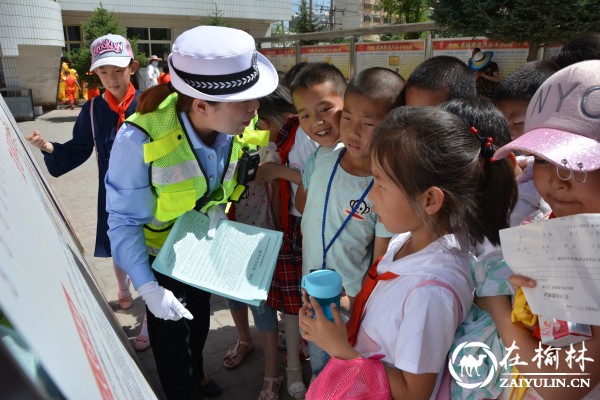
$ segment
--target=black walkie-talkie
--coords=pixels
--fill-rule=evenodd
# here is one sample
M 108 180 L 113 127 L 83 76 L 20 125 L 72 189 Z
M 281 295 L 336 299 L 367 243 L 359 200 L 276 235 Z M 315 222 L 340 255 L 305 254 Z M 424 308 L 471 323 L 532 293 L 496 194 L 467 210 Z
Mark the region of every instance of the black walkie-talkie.
M 241 185 L 245 185 L 253 181 L 256 177 L 257 172 L 260 161 L 260 156 L 258 152 L 253 150 L 249 150 L 248 148 L 244 148 L 243 153 L 238 162 L 238 169 L 237 182 Z

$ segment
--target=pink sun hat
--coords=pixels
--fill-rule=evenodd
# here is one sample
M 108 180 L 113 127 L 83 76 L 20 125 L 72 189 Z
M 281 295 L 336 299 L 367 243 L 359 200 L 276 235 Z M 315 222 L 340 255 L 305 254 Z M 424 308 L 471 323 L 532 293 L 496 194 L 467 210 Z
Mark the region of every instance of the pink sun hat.
M 121 35 L 111 34 L 107 34 L 94 40 L 90 47 L 91 57 L 91 64 L 90 71 L 92 71 L 99 67 L 109 65 L 124 68 L 128 66 L 134 58 L 131 46 L 128 40 Z
M 525 152 L 544 159 L 560 167 L 572 168 L 579 172 L 600 170 L 600 60 L 592 60 L 574 64 L 555 73 L 542 84 L 530 101 L 527 111 L 524 128 L 525 134 L 496 151 L 493 158 L 500 159 L 515 151 Z

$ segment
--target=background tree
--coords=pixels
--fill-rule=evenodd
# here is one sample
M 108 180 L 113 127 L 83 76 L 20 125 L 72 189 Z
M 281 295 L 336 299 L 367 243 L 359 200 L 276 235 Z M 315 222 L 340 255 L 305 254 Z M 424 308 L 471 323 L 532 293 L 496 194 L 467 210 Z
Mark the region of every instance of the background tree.
M 387 14 L 387 17 L 394 20 L 396 24 L 413 23 L 426 21 L 429 8 L 430 0 L 380 0 L 378 8 L 380 10 Z M 381 35 L 381 40 L 418 39 L 422 33 L 416 32 L 410 32 L 412 33 L 398 34 L 385 34 Z
M 100 80 L 96 74 L 87 74 L 91 65 L 91 58 L 90 45 L 98 37 L 111 33 L 126 36 L 125 29 L 119 23 L 113 12 L 110 12 L 100 5 L 83 25 L 83 31 L 84 35 L 83 44 L 81 48 L 73 50 L 65 56 L 71 61 L 72 67 L 78 72 L 80 80 L 88 82 L 91 85 L 97 87 L 101 86 Z M 140 67 L 146 66 L 148 57 L 138 50 L 136 38 L 128 38 L 131 45 L 136 60 L 140 63 Z
M 229 25 L 223 17 L 223 12 L 219 9 L 218 8 L 216 3 L 214 4 L 215 8 L 214 12 L 210 15 L 208 20 L 207 25 L 212 26 L 220 26 L 229 27 Z
M 320 24 L 317 16 L 313 14 L 307 5 L 306 0 L 301 0 L 301 3 L 299 7 L 298 15 L 292 18 L 290 25 L 290 31 L 296 33 L 304 33 L 315 32 L 323 30 L 323 28 Z M 305 45 L 315 44 L 319 41 L 301 41 L 300 44 Z
M 282 37 L 286 35 L 286 29 L 283 21 L 279 21 L 271 24 L 271 36 L 276 37 Z M 272 42 L 272 46 L 275 47 L 286 47 L 288 44 L 285 42 Z
M 528 61 L 535 60 L 539 48 L 545 45 L 565 42 L 585 32 L 594 31 L 600 31 L 600 2 L 596 0 L 485 0 L 478 1 L 472 0 L 432 0 L 433 12 L 431 17 L 435 22 L 446 27 L 450 33 L 462 36 L 485 36 L 491 39 L 506 42 L 516 42 L 527 43 L 529 47 Z

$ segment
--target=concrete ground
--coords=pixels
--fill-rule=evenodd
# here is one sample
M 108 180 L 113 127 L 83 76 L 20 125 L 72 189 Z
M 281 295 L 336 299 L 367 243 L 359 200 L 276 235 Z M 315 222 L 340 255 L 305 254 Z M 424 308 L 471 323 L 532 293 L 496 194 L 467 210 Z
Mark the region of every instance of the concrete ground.
M 97 170 L 95 157 L 91 156 L 82 166 L 59 178 L 54 178 L 47 173 L 41 152 L 33 147 L 33 152 L 59 203 L 66 214 L 85 250 L 85 257 L 99 286 L 126 334 L 130 339 L 131 345 L 140 328 L 145 308 L 142 300 L 133 289 L 134 307 L 125 311 L 120 309 L 117 300 L 117 287 L 110 259 L 94 258 L 93 254 L 95 239 L 97 195 Z M 211 303 L 211 327 L 204 350 L 205 370 L 224 390 L 221 400 L 237 400 L 256 399 L 262 387 L 263 370 L 264 366 L 261 347 L 258 338 L 258 332 L 253 324 L 252 315 L 249 315 L 253 337 L 256 348 L 237 369 L 231 370 L 223 367 L 223 356 L 237 340 L 237 335 L 233 321 L 223 298 L 213 295 Z M 81 109 L 72 110 L 66 109 L 54 110 L 37 117 L 35 121 L 22 122 L 18 124 L 23 135 L 29 134 L 36 128 L 48 141 L 65 142 L 72 137 L 72 127 Z M 160 399 L 164 398 L 153 357 L 152 349 L 137 353 L 151 384 Z M 281 375 L 285 376 L 283 360 L 285 355 L 285 351 L 279 351 Z M 282 399 L 291 399 L 286 390 L 285 379 L 280 394 Z M 309 378 L 309 364 L 305 362 L 305 383 Z

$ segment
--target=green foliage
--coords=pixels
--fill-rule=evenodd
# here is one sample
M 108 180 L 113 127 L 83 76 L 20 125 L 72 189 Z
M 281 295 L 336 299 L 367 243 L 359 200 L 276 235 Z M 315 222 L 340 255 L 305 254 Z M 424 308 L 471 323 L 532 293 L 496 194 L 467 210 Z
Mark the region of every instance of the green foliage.
M 286 32 L 285 27 L 283 21 L 278 22 L 272 23 L 271 28 L 271 36 L 274 37 L 282 37 L 286 35 Z M 282 42 L 272 42 L 272 46 L 275 47 L 285 47 L 289 44 L 284 41 L 280 41 Z
M 430 0 L 380 0 L 378 8 L 386 13 L 388 17 L 393 18 L 397 24 L 413 23 L 426 21 L 429 8 Z M 420 32 L 409 32 L 411 33 L 399 34 L 388 34 L 382 35 L 382 40 L 418 39 L 420 36 Z
M 485 36 L 491 39 L 506 42 L 521 42 L 530 44 L 530 59 L 534 58 L 538 48 L 544 45 L 565 42 L 585 32 L 600 30 L 600 3 L 596 0 L 540 0 L 536 1 L 526 0 L 435 0 L 432 19 L 439 24 L 446 26 L 450 33 L 465 36 Z
M 215 6 L 215 10 L 209 17 L 209 21 L 208 19 L 207 25 L 212 26 L 220 26 L 229 27 L 229 25 L 223 17 L 223 13 L 222 11 L 218 9 L 216 2 L 214 5 Z
M 125 29 L 119 23 L 113 12 L 110 12 L 100 5 L 83 25 L 84 40 L 81 48 L 75 49 L 65 56 L 71 61 L 72 68 L 78 71 L 79 79 L 85 81 L 95 86 L 100 86 L 101 84 L 97 75 L 88 75 L 87 73 L 91 65 L 91 57 L 90 46 L 95 39 L 110 33 L 125 36 Z M 143 53 L 139 52 L 137 45 L 137 40 L 129 38 L 135 58 L 139 62 L 141 67 L 147 65 L 147 58 Z
M 323 30 L 323 27 L 319 24 L 318 19 L 311 11 L 307 5 L 306 0 L 302 0 L 299 8 L 299 12 L 297 16 L 293 18 L 290 24 L 290 31 L 297 33 L 304 33 L 315 32 Z M 315 44 L 319 41 L 301 41 L 300 44 L 305 45 Z
M 400 33 L 385 33 L 380 35 L 380 40 L 383 41 L 399 41 L 405 39 L 404 34 Z

